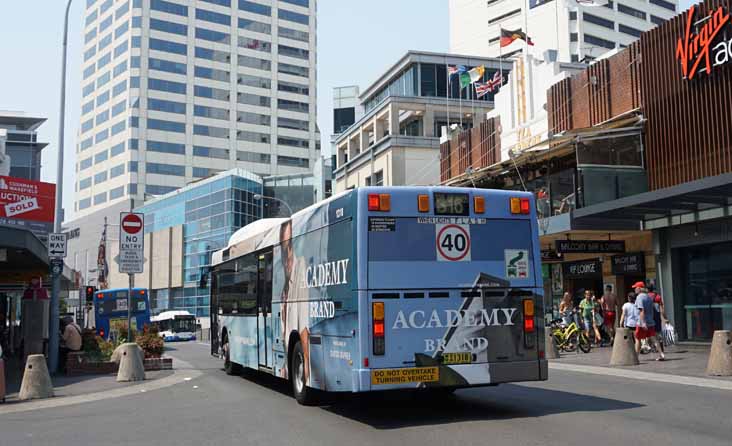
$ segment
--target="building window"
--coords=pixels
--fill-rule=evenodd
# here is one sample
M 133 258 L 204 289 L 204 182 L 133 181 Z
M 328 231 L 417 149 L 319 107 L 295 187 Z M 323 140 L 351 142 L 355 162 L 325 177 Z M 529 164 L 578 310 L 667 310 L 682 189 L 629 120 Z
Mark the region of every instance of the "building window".
M 110 157 L 112 158 L 119 154 L 124 153 L 125 149 L 125 143 L 123 142 L 118 144 L 117 144 L 110 149 Z
M 93 100 L 86 103 L 82 106 L 82 113 L 80 114 L 84 115 L 94 110 L 94 102 Z
M 651 22 L 657 25 L 659 25 L 663 24 L 666 20 L 662 18 L 658 17 L 654 15 L 651 15 L 650 20 L 651 18 Z
M 107 179 L 107 171 L 103 171 L 98 173 L 94 175 L 94 184 L 96 185 L 106 181 Z
M 231 0 L 200 0 L 202 1 L 210 3 L 215 4 L 222 6 L 229 7 L 231 6 L 230 1 Z
M 246 112 L 238 111 L 237 114 L 237 122 L 239 122 L 256 125 L 269 126 L 271 123 L 271 118 L 269 115 L 265 115 L 251 112 Z
M 99 28 L 99 32 L 100 34 L 106 30 L 112 24 L 113 20 L 113 16 L 111 15 L 105 19 L 100 23 Z
M 271 89 L 271 80 L 266 78 L 245 74 L 239 73 L 237 76 L 237 83 L 240 85 L 245 85 L 251 87 L 267 89 Z M 278 84 L 282 84 L 281 80 Z
M 164 120 L 157 119 L 153 119 L 147 118 L 147 128 L 149 129 L 167 131 L 181 133 L 185 133 L 185 123 L 176 122 Z
M 196 18 L 201 20 L 206 21 L 213 23 L 224 25 L 228 27 L 231 23 L 231 19 L 229 15 L 219 13 L 211 11 L 200 9 L 196 9 Z
M 252 1 L 242 0 L 238 0 L 238 7 L 240 10 L 263 15 L 271 16 L 271 8 L 268 6 L 256 3 Z
M 127 1 L 120 7 L 115 11 L 115 20 L 119 19 L 121 17 L 129 11 L 129 1 Z
M 237 151 L 237 161 L 251 162 L 253 163 L 270 164 L 271 162 L 271 155 L 262 153 L 243 151 Z
M 183 5 L 162 0 L 151 0 L 150 5 L 151 9 L 169 13 L 182 16 L 187 17 L 188 13 L 188 7 Z
M 187 45 L 185 44 L 177 43 L 153 38 L 149 38 L 149 47 L 151 50 L 155 50 L 172 53 L 174 54 L 185 55 L 187 54 Z
M 193 133 L 196 135 L 206 136 L 218 138 L 229 138 L 229 128 L 222 128 L 211 126 L 198 125 L 194 125 Z
M 271 34 L 271 25 L 267 24 L 244 18 L 238 18 L 238 27 L 241 29 L 247 30 L 252 32 L 256 32 L 266 34 Z
M 86 198 L 84 199 L 83 199 L 78 202 L 78 206 L 79 210 L 82 210 L 90 207 L 91 205 L 91 198 Z
M 675 12 L 676 11 L 676 7 L 674 3 L 669 2 L 662 0 L 648 0 L 651 2 L 650 3 Z
M 211 158 L 220 159 L 229 159 L 229 150 L 227 149 L 215 148 L 199 146 L 193 146 L 193 155 L 196 156 Z
M 279 55 L 307 60 L 309 60 L 309 50 L 297 48 L 284 45 L 278 45 L 278 51 Z
M 186 114 L 186 105 L 185 103 L 149 98 L 148 101 L 148 109 L 153 110 L 160 111 L 169 113 Z
M 265 107 L 270 107 L 271 103 L 271 98 L 266 96 L 262 96 L 248 93 L 237 93 L 237 102 L 241 104 L 251 105 Z
M 125 164 L 124 166 L 124 163 L 113 167 L 110 170 L 110 179 L 113 178 L 117 177 L 123 174 L 124 174 Z
M 109 195 L 109 200 L 114 200 L 114 199 L 122 197 L 124 194 L 124 186 L 121 186 L 110 190 Z
M 148 65 L 151 70 L 155 70 L 172 73 L 185 75 L 187 73 L 187 69 L 186 64 L 174 62 L 162 59 L 150 58 L 148 60 Z
M 192 169 L 192 176 L 195 178 L 206 178 L 210 176 L 212 176 L 222 171 L 221 170 L 208 168 L 194 167 Z
M 111 126 L 111 134 L 112 136 L 116 135 L 120 133 L 126 129 L 126 122 L 127 121 L 123 120 Z
M 107 191 L 94 195 L 94 205 L 96 205 L 104 203 L 107 201 Z
M 175 154 L 185 154 L 185 144 L 173 143 L 160 141 L 148 140 L 147 143 L 147 151 L 166 153 Z
M 196 85 L 194 88 L 194 95 L 198 97 L 202 97 L 224 101 L 228 101 L 230 97 L 229 96 L 229 90 L 207 87 Z
M 277 163 L 280 165 L 295 167 L 302 167 L 306 168 L 309 167 L 309 160 L 304 158 L 300 158 L 281 155 L 277 155 Z
M 109 151 L 105 150 L 104 151 L 97 153 L 94 157 L 94 164 L 97 164 L 107 160 L 108 158 L 108 152 Z
M 178 82 L 163 80 L 159 79 L 149 78 L 148 81 L 148 88 L 152 90 L 164 91 L 172 93 L 182 94 L 186 94 L 186 84 Z
M 280 26 L 278 30 L 279 37 L 282 37 L 303 42 L 309 42 L 309 33 L 304 31 L 295 30 L 288 28 Z M 267 32 L 270 33 L 269 29 Z
M 508 12 L 499 16 L 493 18 L 488 21 L 488 24 L 494 24 L 517 15 L 521 13 L 522 9 L 520 8 Z
M 79 181 L 79 191 L 84 190 L 91 187 L 92 179 L 91 177 L 87 177 L 89 178 L 85 178 Z
M 305 77 L 309 77 L 310 70 L 308 67 L 304 67 L 300 66 L 283 63 L 278 63 L 278 72 L 283 74 L 287 74 L 295 76 Z
M 309 104 L 301 102 L 284 99 L 278 99 L 278 109 L 307 113 L 309 112 Z
M 583 21 L 594 24 L 603 27 L 614 30 L 615 29 L 614 22 L 610 20 L 605 19 L 601 17 L 586 13 L 583 13 Z
M 82 159 L 79 163 L 79 170 L 82 171 L 92 166 L 93 161 L 93 157 L 87 157 L 89 158 Z
M 647 17 L 645 12 L 625 5 L 620 3 L 618 3 L 617 11 L 640 19 L 645 21 Z
M 96 115 L 95 122 L 97 126 L 105 122 L 109 119 L 109 110 L 106 110 Z
M 309 16 L 304 14 L 296 13 L 288 10 L 278 9 L 278 18 L 282 20 L 293 21 L 291 22 L 299 23 L 305 25 L 309 25 Z
M 185 166 L 176 165 L 168 164 L 146 162 L 146 170 L 148 174 L 156 174 L 178 176 L 185 176 Z
M 153 18 L 150 18 L 149 25 L 151 29 L 163 32 L 185 36 L 187 36 L 187 32 L 188 28 L 187 25 L 167 21 Z
M 636 37 L 640 37 L 642 33 L 642 31 L 622 24 L 619 24 L 619 31 L 626 34 Z
M 230 77 L 230 73 L 227 71 L 210 68 L 206 67 L 196 66 L 194 68 L 194 76 L 201 78 L 216 80 L 224 82 L 229 82 Z
M 380 170 L 374 173 L 374 185 L 377 186 L 383 186 L 383 170 Z
M 569 14 L 569 19 L 572 20 L 577 20 L 577 11 L 570 11 Z
M 229 45 L 230 41 L 230 35 L 227 33 L 225 33 L 197 27 L 195 30 L 195 37 L 198 39 Z
M 147 184 L 145 187 L 146 192 L 151 195 L 163 195 L 178 189 L 178 187 Z
M 113 97 L 115 97 L 122 93 L 126 91 L 127 87 L 127 80 L 124 80 L 119 83 L 113 86 L 112 93 L 113 93 Z
M 105 48 L 110 44 L 111 44 L 113 37 L 112 33 L 110 33 L 99 41 L 98 46 L 98 51 L 102 51 Z
M 578 40 L 578 33 L 570 33 L 570 42 L 577 42 Z
M 247 37 L 243 36 L 239 36 L 238 41 L 238 47 L 243 48 L 270 53 L 271 51 L 271 43 L 266 41 Z
M 220 108 L 197 105 L 194 105 L 194 116 L 204 117 L 212 119 L 229 120 L 229 110 Z
M 277 144 L 280 145 L 285 146 L 302 148 L 306 149 L 309 148 L 309 140 L 297 138 L 289 137 L 283 137 L 281 136 L 277 138 Z
M 100 69 L 104 67 L 111 62 L 111 58 L 112 54 L 108 53 L 98 59 L 97 64 L 97 68 Z
M 309 131 L 309 122 L 307 121 L 300 120 L 289 118 L 282 117 L 278 117 L 277 124 L 278 128 L 285 128 L 294 130 Z
M 301 6 L 307 8 L 309 7 L 309 0 L 281 0 L 282 2 L 289 3 L 294 5 Z
M 271 61 L 248 56 L 238 55 L 237 62 L 239 66 L 247 67 L 267 71 L 271 71 Z M 282 65 L 280 63 L 280 68 Z
M 123 73 L 127 70 L 127 60 L 125 60 L 115 66 L 113 70 L 113 76 L 116 77 Z
M 237 140 L 243 141 L 247 141 L 256 143 L 269 144 L 270 142 L 270 135 L 262 133 L 255 132 L 238 130 L 237 133 Z
M 584 41 L 589 44 L 610 49 L 615 49 L 615 43 L 595 36 L 588 34 L 584 34 Z

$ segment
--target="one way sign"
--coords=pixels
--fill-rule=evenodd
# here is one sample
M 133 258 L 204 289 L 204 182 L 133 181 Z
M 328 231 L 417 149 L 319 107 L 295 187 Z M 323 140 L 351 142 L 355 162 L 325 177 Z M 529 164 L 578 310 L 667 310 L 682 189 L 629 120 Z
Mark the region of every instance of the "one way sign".
M 54 259 L 64 259 L 67 255 L 67 245 L 66 234 L 62 233 L 50 233 L 48 240 L 48 254 L 49 258 Z

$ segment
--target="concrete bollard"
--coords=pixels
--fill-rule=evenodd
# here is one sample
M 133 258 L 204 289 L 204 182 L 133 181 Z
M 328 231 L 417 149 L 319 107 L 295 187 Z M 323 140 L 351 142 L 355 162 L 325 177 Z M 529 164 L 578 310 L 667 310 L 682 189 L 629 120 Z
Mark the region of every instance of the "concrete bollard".
M 135 343 L 125 343 L 118 347 L 119 367 L 117 377 L 117 382 L 139 381 L 145 379 L 144 362 L 143 360 L 144 356 L 142 349 Z
M 612 353 L 609 366 L 623 366 L 638 365 L 639 363 L 638 355 L 635 351 L 634 340 L 631 329 L 625 328 L 617 328 L 614 340 Z
M 726 330 L 718 330 L 714 332 L 710 354 L 706 371 L 707 375 L 718 376 L 732 376 L 732 331 Z
M 551 333 L 551 328 L 546 326 L 544 330 L 545 344 L 545 359 L 556 359 L 560 357 L 558 347 Z
M 46 359 L 44 355 L 40 354 L 34 354 L 28 356 L 25 367 L 19 396 L 19 400 L 24 400 L 49 398 L 54 396 L 53 386 L 49 372 L 46 363 Z

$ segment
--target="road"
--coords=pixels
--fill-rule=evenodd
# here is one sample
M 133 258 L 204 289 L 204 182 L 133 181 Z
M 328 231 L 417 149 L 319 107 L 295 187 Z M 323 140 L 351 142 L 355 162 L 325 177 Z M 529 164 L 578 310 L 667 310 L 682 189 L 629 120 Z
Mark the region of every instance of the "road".
M 420 445 L 608 445 L 729 445 L 732 428 L 728 410 L 732 407 L 732 392 L 712 389 L 552 370 L 549 382 L 461 390 L 451 397 L 436 400 L 412 396 L 373 394 L 368 397 L 341 397 L 322 407 L 303 407 L 296 404 L 284 382 L 263 376 L 235 377 L 224 375 L 220 362 L 208 356 L 208 347 L 198 343 L 176 344 L 170 354 L 188 362 L 203 373 L 199 377 L 170 387 L 124 397 L 37 411 L 0 415 L 0 446 L 183 445 Z

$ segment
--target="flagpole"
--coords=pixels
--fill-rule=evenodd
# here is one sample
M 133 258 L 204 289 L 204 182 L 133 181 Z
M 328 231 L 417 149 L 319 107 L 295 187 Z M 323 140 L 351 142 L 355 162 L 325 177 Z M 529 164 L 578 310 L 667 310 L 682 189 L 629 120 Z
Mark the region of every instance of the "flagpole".
M 524 2 L 525 12 L 524 16 L 525 28 L 525 36 L 526 38 L 524 39 L 525 43 L 525 57 L 528 57 L 529 51 L 529 33 L 528 24 L 529 4 L 529 0 L 525 0 Z
M 450 81 L 451 74 L 449 69 L 449 65 L 446 57 L 445 62 L 446 60 L 446 104 L 447 126 L 447 134 L 449 140 L 450 138 L 450 116 L 449 109 Z

